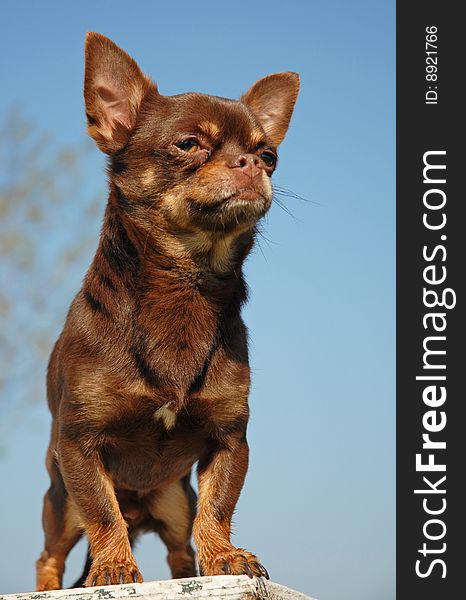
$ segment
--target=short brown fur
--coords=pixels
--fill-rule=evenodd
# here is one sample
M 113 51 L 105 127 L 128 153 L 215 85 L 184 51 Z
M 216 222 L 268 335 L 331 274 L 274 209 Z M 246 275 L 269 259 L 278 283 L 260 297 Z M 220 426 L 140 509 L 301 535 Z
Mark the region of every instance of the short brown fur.
M 86 39 L 85 99 L 89 133 L 109 158 L 109 198 L 97 252 L 68 314 L 64 329 L 51 355 L 47 376 L 48 402 L 54 420 L 46 464 L 52 481 L 44 500 L 45 549 L 37 563 L 37 590 L 60 589 L 66 556 L 84 532 L 89 539 L 90 555 L 83 580 L 87 586 L 143 581 L 130 547 L 141 531 L 157 531 L 168 548 L 168 562 L 174 578 L 196 575 L 195 555 L 190 541 L 193 531 L 202 575 L 230 574 L 267 575 L 256 556 L 230 543 L 231 518 L 246 475 L 248 460 L 247 438 L 249 374 L 246 330 L 239 311 L 247 296 L 241 265 L 254 244 L 255 226 L 271 205 L 272 195 L 270 180 L 276 161 L 276 148 L 286 133 L 299 87 L 297 74 L 281 73 L 259 80 L 239 102 L 195 93 L 164 97 L 127 54 L 105 37 L 92 32 Z M 198 503 L 189 482 L 190 470 L 198 462 L 199 496 Z

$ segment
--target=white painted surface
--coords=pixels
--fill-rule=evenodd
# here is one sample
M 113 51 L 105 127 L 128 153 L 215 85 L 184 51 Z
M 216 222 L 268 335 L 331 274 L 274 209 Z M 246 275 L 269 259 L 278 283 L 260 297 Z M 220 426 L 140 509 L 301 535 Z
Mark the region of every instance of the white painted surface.
M 236 576 L 201 577 L 123 585 L 101 586 L 90 588 L 81 588 L 43 592 L 33 592 L 8 595 L 0 595 L 0 600 L 115 600 L 127 598 L 131 600 L 190 600 L 212 598 L 232 600 L 314 600 L 305 595 L 275 583 L 259 578 L 250 578 L 244 575 Z

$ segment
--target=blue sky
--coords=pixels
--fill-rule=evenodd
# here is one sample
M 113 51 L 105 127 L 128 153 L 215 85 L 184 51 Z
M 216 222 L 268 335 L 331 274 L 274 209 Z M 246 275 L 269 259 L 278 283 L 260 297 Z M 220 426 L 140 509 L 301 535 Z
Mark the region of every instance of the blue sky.
M 291 70 L 301 73 L 301 92 L 287 138 L 282 146 L 275 183 L 309 200 L 283 199 L 293 216 L 274 205 L 264 225 L 264 238 L 247 263 L 246 272 L 252 295 L 244 315 L 250 331 L 253 380 L 250 430 L 251 464 L 235 518 L 235 543 L 259 554 L 274 580 L 322 600 L 388 600 L 394 598 L 395 487 L 394 478 L 394 381 L 395 101 L 395 2 L 354 0 L 300 1 L 254 3 L 125 1 L 31 2 L 2 1 L 0 119 L 14 106 L 21 106 L 25 114 L 61 144 L 82 144 L 86 134 L 82 95 L 84 33 L 90 29 L 107 35 L 132 55 L 167 95 L 191 90 L 236 98 L 257 79 L 272 72 Z M 42 496 L 48 486 L 44 463 L 49 423 L 44 398 L 38 397 L 4 440 L 5 451 L 0 466 L 3 488 L 0 501 L 0 593 L 27 591 L 34 587 L 34 563 L 43 545 L 40 519 Z M 162 545 L 149 537 L 139 543 L 136 556 L 145 579 L 169 578 Z M 60 231 L 46 233 L 44 256 L 53 256 L 65 235 L 79 237 L 81 203 L 74 201 L 60 222 Z M 62 303 L 62 312 L 53 316 L 57 335 L 73 293 L 77 290 L 87 265 L 85 261 L 70 270 L 62 286 L 52 290 Z M 105 204 L 104 158 L 93 149 L 84 174 L 86 188 L 101 192 L 101 214 Z M 81 566 L 83 547 L 71 555 L 65 583 L 71 583 Z M 97 214 L 89 250 L 92 256 L 101 217 Z M 17 376 L 10 389 L 19 394 L 26 378 Z M 16 338 L 18 346 L 26 343 L 27 323 Z M 50 269 L 45 259 L 37 268 Z

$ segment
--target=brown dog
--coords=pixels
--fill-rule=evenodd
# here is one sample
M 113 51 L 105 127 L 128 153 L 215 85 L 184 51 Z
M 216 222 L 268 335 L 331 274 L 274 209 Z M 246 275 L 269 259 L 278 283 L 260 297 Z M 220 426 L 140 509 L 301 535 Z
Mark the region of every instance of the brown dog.
M 247 428 L 249 376 L 246 330 L 239 311 L 247 296 L 241 265 L 253 245 L 257 221 L 267 212 L 272 200 L 271 176 L 276 166 L 276 150 L 285 135 L 300 86 L 296 73 L 280 73 L 260 79 L 239 101 L 193 93 L 170 97 L 161 95 L 130 57 L 104 36 L 93 33 L 87 35 L 84 93 L 89 134 L 109 157 L 109 196 L 99 246 L 81 289 L 73 301 L 62 333 L 52 353 L 48 370 L 48 400 L 53 420 L 47 467 L 52 481 L 44 500 L 45 549 L 37 563 L 37 590 L 60 589 L 66 556 L 83 533 L 88 536 L 90 549 L 85 586 L 142 581 L 130 546 L 140 531 L 157 531 L 168 548 L 168 561 L 174 578 L 197 575 L 190 539 L 193 530 L 202 575 L 233 574 L 268 575 L 254 555 L 230 543 L 231 518 L 243 484 L 248 464 Z M 199 502 L 189 483 L 191 468 L 198 461 Z

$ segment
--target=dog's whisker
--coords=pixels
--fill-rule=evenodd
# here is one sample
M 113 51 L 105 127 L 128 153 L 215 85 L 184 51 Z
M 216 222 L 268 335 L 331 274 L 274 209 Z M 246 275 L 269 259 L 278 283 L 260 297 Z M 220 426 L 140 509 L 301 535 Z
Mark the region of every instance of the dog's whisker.
M 288 198 L 295 199 L 301 201 L 319 206 L 321 206 L 321 203 L 310 199 L 300 195 L 290 190 L 274 185 L 273 190 L 275 195 L 282 196 Z
M 297 220 L 297 219 L 293 213 L 291 211 L 280 199 L 275 196 L 274 197 L 274 201 L 281 209 L 295 220 Z

